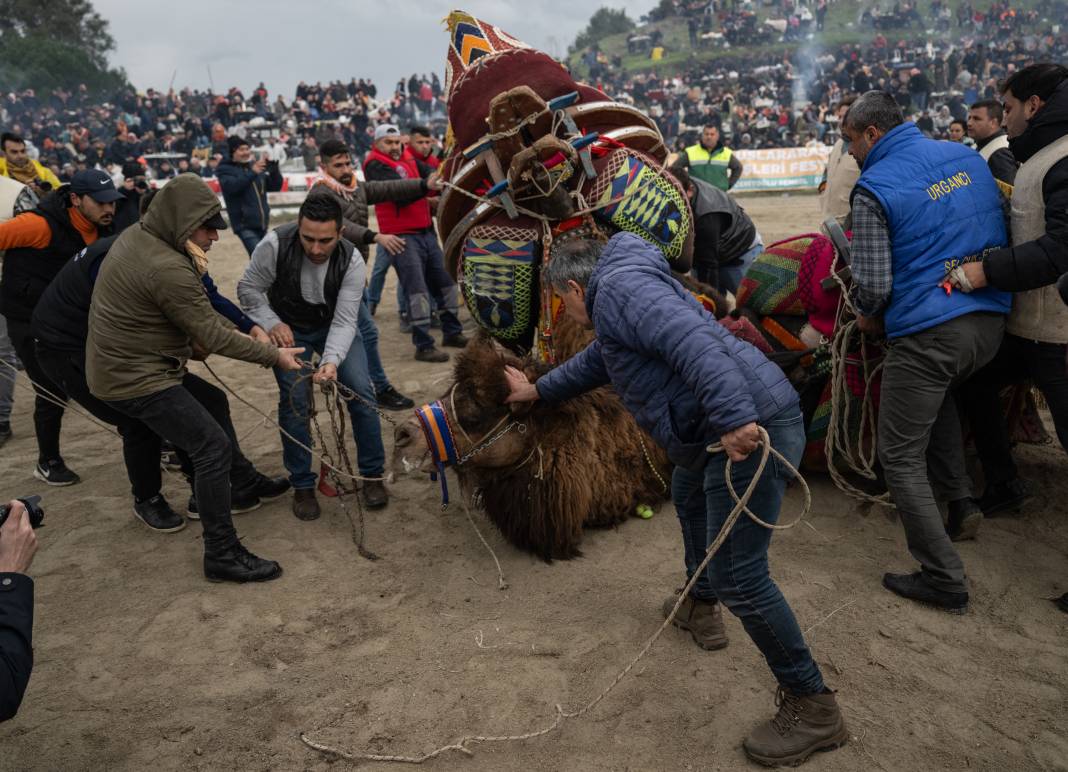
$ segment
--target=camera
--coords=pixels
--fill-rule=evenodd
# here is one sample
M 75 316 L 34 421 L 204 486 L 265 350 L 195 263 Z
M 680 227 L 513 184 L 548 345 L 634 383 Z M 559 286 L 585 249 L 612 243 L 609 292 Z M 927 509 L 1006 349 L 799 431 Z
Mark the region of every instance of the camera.
M 40 496 L 35 495 L 16 499 L 25 506 L 32 528 L 36 529 L 43 526 L 44 511 L 40 504 Z M 9 513 L 9 506 L 3 503 L 0 507 L 0 528 L 5 523 Z

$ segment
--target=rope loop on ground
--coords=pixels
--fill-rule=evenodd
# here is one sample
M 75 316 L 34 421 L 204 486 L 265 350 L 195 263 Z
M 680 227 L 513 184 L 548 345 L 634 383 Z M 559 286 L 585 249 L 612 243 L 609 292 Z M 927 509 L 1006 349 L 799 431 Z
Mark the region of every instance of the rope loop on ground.
M 707 549 L 705 557 L 681 592 L 671 612 L 639 651 L 602 691 L 577 709 L 570 711 L 564 709 L 559 703 L 555 704 L 556 715 L 547 726 L 526 733 L 496 736 L 468 735 L 421 755 L 393 755 L 347 751 L 315 740 L 303 731 L 299 735 L 300 741 L 308 747 L 331 758 L 340 758 L 355 762 L 370 761 L 415 764 L 422 764 L 450 751 L 472 755 L 471 746 L 486 743 L 501 743 L 518 742 L 544 736 L 554 731 L 567 720 L 582 717 L 602 702 L 647 654 L 658 639 L 671 624 L 678 610 L 717 552 L 726 540 L 738 519 L 744 514 L 759 526 L 774 530 L 784 530 L 795 527 L 811 510 L 811 492 L 807 483 L 796 467 L 772 446 L 766 429 L 758 427 L 761 436 L 759 464 L 743 494 L 739 497 L 731 481 L 733 463 L 728 459 L 725 472 L 729 492 L 736 503 L 728 515 L 714 540 Z M 748 508 L 748 503 L 766 471 L 770 457 L 775 458 L 800 485 L 805 496 L 801 515 L 788 523 L 781 525 L 766 522 Z M 724 452 L 721 445 L 708 448 L 710 453 Z

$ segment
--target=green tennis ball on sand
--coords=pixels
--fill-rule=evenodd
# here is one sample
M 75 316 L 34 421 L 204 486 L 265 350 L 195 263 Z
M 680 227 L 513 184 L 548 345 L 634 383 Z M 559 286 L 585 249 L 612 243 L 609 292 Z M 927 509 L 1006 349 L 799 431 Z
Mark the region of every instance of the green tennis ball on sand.
M 636 509 L 636 514 L 643 519 L 647 520 L 652 518 L 654 514 L 653 509 L 649 505 L 643 504 L 639 504 Z

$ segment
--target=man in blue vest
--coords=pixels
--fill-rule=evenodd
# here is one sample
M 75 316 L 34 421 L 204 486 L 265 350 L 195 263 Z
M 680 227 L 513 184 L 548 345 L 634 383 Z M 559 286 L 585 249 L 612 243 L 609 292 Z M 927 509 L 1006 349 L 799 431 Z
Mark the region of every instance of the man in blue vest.
M 906 123 L 892 95 L 871 90 L 853 104 L 842 127 L 862 173 L 852 195 L 854 300 L 860 328 L 867 334 L 889 339 L 883 371 L 877 445 L 888 488 L 901 515 L 910 551 L 922 568 L 911 574 L 884 574 L 883 585 L 896 594 L 960 614 L 969 603 L 963 563 L 950 540 L 973 536 L 982 518 L 966 475 L 959 421 L 951 390 L 992 359 L 1000 344 L 1011 302 L 1009 294 L 989 288 L 969 294 L 947 291 L 941 283 L 958 258 L 1006 245 L 1007 237 L 997 185 L 981 155 L 959 144 L 928 140 L 912 122 Z M 949 533 L 943 524 L 936 500 L 949 503 Z

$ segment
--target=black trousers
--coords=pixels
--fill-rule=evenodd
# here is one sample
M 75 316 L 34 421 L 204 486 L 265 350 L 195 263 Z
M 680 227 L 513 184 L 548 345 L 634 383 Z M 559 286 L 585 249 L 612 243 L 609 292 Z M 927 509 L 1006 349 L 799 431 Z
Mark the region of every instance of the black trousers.
M 67 351 L 52 349 L 38 343 L 36 351 L 38 364 L 52 381 L 60 386 L 65 393 L 98 419 L 106 423 L 116 426 L 123 440 L 123 455 L 134 498 L 142 501 L 159 494 L 162 484 L 160 462 L 161 441 L 159 435 L 142 422 L 119 411 L 92 395 L 86 380 L 84 362 L 84 351 Z
M 60 436 L 64 407 L 55 404 L 47 399 L 38 387 L 42 387 L 66 402 L 67 394 L 42 369 L 39 364 L 29 322 L 7 318 L 8 334 L 14 348 L 25 369 L 26 374 L 33 382 L 36 395 L 33 417 L 38 448 L 38 461 L 43 464 L 48 461 L 61 458 L 60 449 Z
M 1011 442 L 1006 424 L 1002 417 L 999 393 L 1004 387 L 1030 379 L 1044 396 L 1049 407 L 1062 448 L 1068 449 L 1068 367 L 1066 363 L 1067 345 L 1032 341 L 1006 334 L 995 358 L 960 388 L 958 395 L 969 421 L 987 484 L 1005 483 L 1017 478 L 1018 471 L 1011 453 Z
M 205 552 L 223 551 L 238 541 L 232 522 L 231 503 L 231 480 L 237 489 L 252 486 L 258 474 L 253 466 L 240 452 L 230 416 L 228 402 L 225 393 L 192 374 L 186 374 L 181 385 L 141 397 L 125 400 L 105 401 L 108 406 L 129 417 L 141 421 L 158 435 L 186 453 L 192 462 L 194 477 L 194 490 L 204 532 Z

